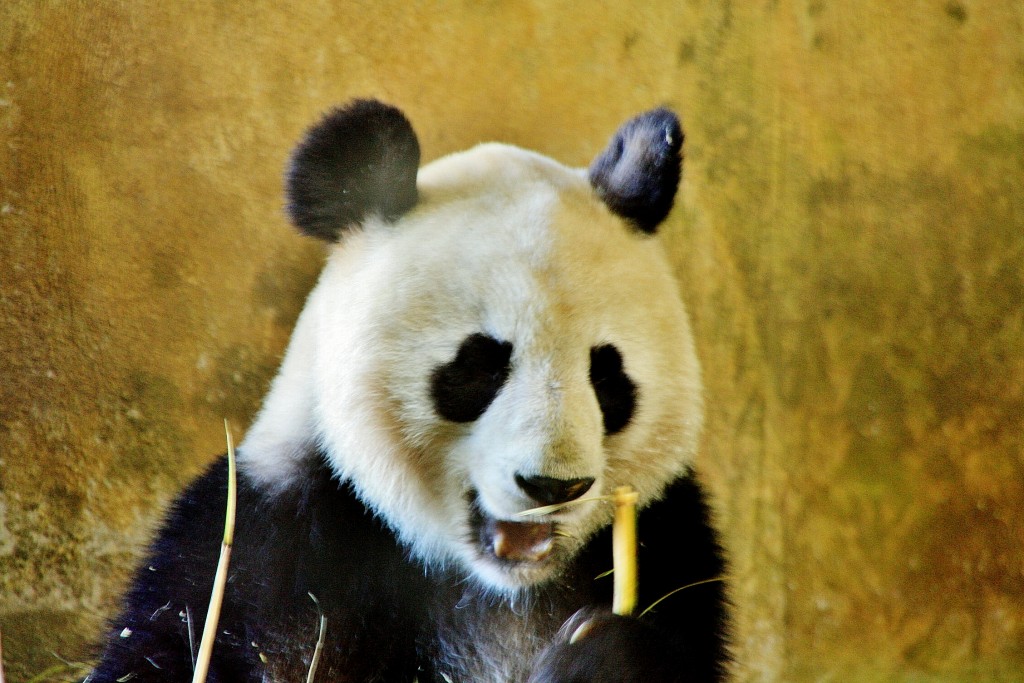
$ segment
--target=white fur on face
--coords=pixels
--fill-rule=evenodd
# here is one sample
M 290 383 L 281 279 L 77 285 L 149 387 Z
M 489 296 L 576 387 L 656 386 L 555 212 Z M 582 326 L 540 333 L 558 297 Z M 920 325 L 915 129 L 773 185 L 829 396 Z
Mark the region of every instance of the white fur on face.
M 544 157 L 509 146 L 485 145 L 426 165 L 419 173 L 420 203 L 393 226 L 372 220 L 336 245 L 298 323 L 284 363 L 261 412 L 240 449 L 240 461 L 248 474 L 269 486 L 285 486 L 300 471 L 296 465 L 318 443 L 341 478 L 351 479 L 364 501 L 378 512 L 425 563 L 432 565 L 456 564 L 493 588 L 509 591 L 548 578 L 588 536 L 611 518 L 608 506 L 592 503 L 574 506 L 558 516 L 560 527 L 574 539 L 559 538 L 550 562 L 511 571 L 481 555 L 469 532 L 469 500 L 474 494 L 487 516 L 503 520 L 535 505 L 515 484 L 515 474 L 597 479 L 588 495 L 599 495 L 627 483 L 640 491 L 642 505 L 659 496 L 666 484 L 684 472 L 693 456 L 702 419 L 699 372 L 684 307 L 659 241 L 632 231 L 598 201 L 581 170 L 566 168 Z M 465 338 L 478 332 L 512 344 L 511 371 L 504 386 L 481 417 L 473 423 L 453 424 L 438 416 L 430 394 L 433 369 L 451 361 Z M 601 411 L 589 379 L 590 348 L 614 344 L 639 392 L 636 409 L 626 429 L 605 437 Z

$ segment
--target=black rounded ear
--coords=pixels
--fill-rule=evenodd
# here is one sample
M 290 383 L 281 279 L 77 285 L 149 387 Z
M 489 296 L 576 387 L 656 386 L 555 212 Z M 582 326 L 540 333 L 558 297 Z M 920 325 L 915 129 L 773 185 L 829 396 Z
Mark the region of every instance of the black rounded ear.
M 606 150 L 594 160 L 589 169 L 589 178 L 598 195 L 613 212 L 629 221 L 639 230 L 650 235 L 671 211 L 681 175 L 683 133 L 677 115 L 666 109 L 660 108 L 639 115 L 628 121 L 619 128 Z
M 401 110 L 374 100 L 355 100 L 346 106 L 332 111 L 308 131 L 293 153 L 286 179 L 288 214 L 302 233 L 331 242 L 337 241 L 343 231 L 360 223 L 368 216 L 377 215 L 387 220 L 395 220 L 412 207 L 417 201 L 416 178 L 420 157 L 418 138 Z

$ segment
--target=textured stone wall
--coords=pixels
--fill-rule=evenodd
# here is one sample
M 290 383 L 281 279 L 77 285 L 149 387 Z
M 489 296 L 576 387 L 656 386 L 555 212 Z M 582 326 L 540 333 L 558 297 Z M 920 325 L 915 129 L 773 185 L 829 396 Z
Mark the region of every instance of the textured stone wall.
M 1024 6 L 1016 0 L 911 1 L 669 0 L 640 3 L 426 2 L 188 3 L 10 0 L 0 8 L 0 626 L 9 681 L 73 677 L 93 641 L 162 507 L 177 488 L 223 448 L 223 416 L 241 433 L 257 406 L 320 264 L 320 249 L 292 234 L 281 212 L 280 175 L 287 151 L 304 127 L 334 102 L 375 94 L 404 108 L 419 130 L 427 160 L 488 138 L 518 143 L 582 166 L 597 152 L 620 120 L 662 102 L 684 115 L 688 152 L 681 200 L 666 229 L 693 317 L 706 373 L 709 425 L 699 466 L 713 489 L 735 568 L 737 681 L 1024 681 L 1024 54 Z

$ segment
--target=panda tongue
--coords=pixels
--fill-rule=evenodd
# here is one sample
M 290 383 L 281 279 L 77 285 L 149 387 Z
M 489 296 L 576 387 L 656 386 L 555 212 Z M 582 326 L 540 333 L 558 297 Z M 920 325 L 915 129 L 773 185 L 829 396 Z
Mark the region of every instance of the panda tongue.
M 492 539 L 492 551 L 497 558 L 505 560 L 535 562 L 541 561 L 550 554 L 553 544 L 553 526 L 552 522 L 540 523 L 523 523 L 494 520 L 490 520 L 488 531 Z

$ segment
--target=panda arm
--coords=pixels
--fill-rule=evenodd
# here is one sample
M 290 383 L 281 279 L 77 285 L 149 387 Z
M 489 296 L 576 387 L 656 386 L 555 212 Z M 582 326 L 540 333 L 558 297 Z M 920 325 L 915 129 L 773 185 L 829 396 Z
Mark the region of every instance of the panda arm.
M 638 522 L 639 552 L 638 617 L 624 617 L 610 613 L 611 581 L 607 578 L 595 580 L 594 604 L 581 610 L 564 624 L 553 644 L 539 658 L 531 683 L 557 683 L 576 680 L 605 681 L 688 681 L 708 683 L 722 680 L 727 659 L 727 605 L 723 575 L 726 570 L 723 553 L 710 522 L 710 512 L 700 485 L 691 475 L 673 482 L 662 499 L 641 512 Z M 611 534 L 608 528 L 593 539 L 581 557 L 581 567 L 593 576 L 606 569 L 611 557 Z
M 319 458 L 313 460 L 295 485 L 274 493 L 263 492 L 244 476 L 239 477 L 236 531 L 226 589 L 208 681 L 258 681 L 268 672 L 273 678 L 302 680 L 318 637 L 319 619 L 313 593 L 327 618 L 326 639 L 320 671 L 345 671 L 352 680 L 411 680 L 414 663 L 414 639 L 420 613 L 422 571 L 408 562 L 392 535 L 371 515 L 345 485 L 340 485 Z M 193 654 L 198 648 L 220 548 L 226 495 L 226 460 L 220 459 L 179 497 L 133 582 L 122 614 L 112 625 L 106 650 L 90 681 L 116 681 L 132 674 L 133 682 L 190 680 Z

